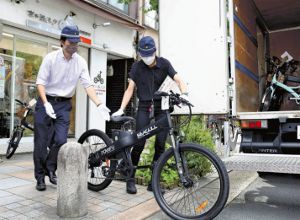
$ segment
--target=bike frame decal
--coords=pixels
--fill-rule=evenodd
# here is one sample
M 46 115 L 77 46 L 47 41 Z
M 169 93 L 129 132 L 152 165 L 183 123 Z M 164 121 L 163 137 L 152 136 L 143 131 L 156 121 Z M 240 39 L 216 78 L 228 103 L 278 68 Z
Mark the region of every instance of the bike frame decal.
M 157 134 L 163 129 L 170 129 L 170 126 L 165 126 L 167 125 L 168 117 L 166 112 L 166 117 L 164 117 L 151 124 L 148 126 L 141 129 L 136 132 L 133 133 L 129 136 L 133 139 L 136 139 L 135 143 L 141 140 L 142 140 Z M 128 145 L 122 145 L 122 139 L 120 139 L 112 145 L 111 145 L 99 150 L 100 151 L 95 152 L 95 154 L 99 154 L 100 152 L 101 157 L 108 157 L 117 153 L 128 147 Z
M 147 128 L 144 130 L 137 133 L 137 138 L 140 139 L 150 134 L 150 132 L 153 132 L 157 129 L 159 128 L 155 125 L 152 125 L 154 126 L 149 126 L 151 127 Z

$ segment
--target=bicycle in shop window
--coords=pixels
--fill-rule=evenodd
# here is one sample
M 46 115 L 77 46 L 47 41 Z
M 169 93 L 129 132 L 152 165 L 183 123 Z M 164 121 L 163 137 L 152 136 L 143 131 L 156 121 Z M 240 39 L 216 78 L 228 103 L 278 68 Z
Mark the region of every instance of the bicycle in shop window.
M 168 129 L 171 140 L 172 146 L 162 154 L 154 167 L 152 179 L 153 192 L 156 200 L 163 211 L 173 219 L 211 219 L 218 215 L 225 205 L 228 198 L 229 188 L 229 178 L 225 167 L 223 163 L 217 155 L 203 146 L 193 143 L 182 143 L 182 137 L 179 130 L 181 126 L 187 124 L 191 120 L 192 110 L 192 104 L 188 101 L 180 97 L 180 94 L 160 92 L 155 95 L 169 99 L 169 107 L 165 110 L 165 116 L 145 127 L 135 132 L 132 129 L 135 119 L 128 116 L 111 117 L 112 122 L 122 122 L 121 130 L 112 130 L 112 140 L 102 131 L 96 129 L 88 130 L 82 134 L 78 142 L 89 148 L 88 159 L 88 189 L 95 191 L 104 190 L 114 180 L 128 180 L 136 169 L 148 168 L 151 166 L 133 166 L 130 151 L 133 146 L 138 142 L 153 136 L 164 129 Z M 172 123 L 171 113 L 175 106 L 182 106 L 183 104 L 189 108 L 189 117 L 183 122 L 176 126 Z M 166 183 L 165 178 L 168 178 L 168 184 Z
M 20 110 L 17 113 L 17 115 L 20 119 L 19 124 L 15 127 L 9 140 L 7 149 L 6 154 L 6 158 L 9 159 L 13 156 L 15 152 L 19 145 L 21 139 L 22 139 L 25 129 L 28 129 L 32 131 L 34 130 L 34 128 L 33 124 L 28 121 L 28 116 L 32 116 L 33 110 L 33 106 L 35 105 L 36 101 L 37 100 L 33 99 L 28 104 L 17 99 L 15 99 L 16 103 L 21 106 Z

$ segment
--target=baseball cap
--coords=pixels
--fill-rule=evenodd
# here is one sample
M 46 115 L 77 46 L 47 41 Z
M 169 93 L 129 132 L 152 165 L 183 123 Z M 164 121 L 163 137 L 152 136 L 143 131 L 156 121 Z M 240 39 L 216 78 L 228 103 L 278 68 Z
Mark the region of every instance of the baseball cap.
M 67 38 L 67 40 L 68 40 L 73 43 L 77 43 L 81 41 L 80 38 L 79 34 L 79 30 L 77 26 L 73 25 L 75 26 L 66 26 L 62 29 L 61 34 L 61 36 L 63 36 Z
M 153 38 L 149 36 L 147 36 L 143 37 L 139 42 L 138 49 L 139 54 L 143 57 L 145 57 L 153 55 L 153 54 L 156 50 L 155 42 L 154 42 Z

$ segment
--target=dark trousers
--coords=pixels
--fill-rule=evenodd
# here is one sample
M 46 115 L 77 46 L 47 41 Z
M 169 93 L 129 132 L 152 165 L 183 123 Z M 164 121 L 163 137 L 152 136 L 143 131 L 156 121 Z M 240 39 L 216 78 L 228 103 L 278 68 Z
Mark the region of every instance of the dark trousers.
M 150 116 L 150 112 L 149 109 L 151 105 L 151 102 L 148 106 L 148 104 L 141 104 L 140 102 L 138 109 L 136 119 L 136 130 L 142 129 L 144 127 L 149 125 L 151 120 L 149 116 Z M 161 154 L 163 154 L 165 150 L 165 144 L 168 134 L 168 130 L 162 130 L 161 132 L 156 135 L 154 148 L 155 146 L 155 151 L 153 159 L 153 162 L 157 161 Z M 140 158 L 140 156 L 145 146 L 145 140 L 140 142 L 134 146 L 131 152 L 132 162 L 134 166 L 137 166 Z M 165 116 L 166 112 L 162 111 L 160 105 L 156 104 L 154 110 L 154 115 L 155 121 L 159 120 L 161 117 Z M 166 127 L 168 126 L 166 123 Z
M 70 121 L 70 112 L 72 108 L 71 100 L 60 101 L 60 102 L 48 100 L 51 104 L 53 108 L 56 115 L 56 119 L 53 119 L 46 114 L 45 108 L 40 98 L 39 98 L 36 105 L 34 115 L 34 150 L 33 154 L 34 164 L 34 168 L 35 176 L 36 180 L 40 180 L 44 178 L 46 170 L 51 171 L 55 171 L 57 167 L 57 158 L 58 152 L 61 146 L 67 142 L 67 138 Z

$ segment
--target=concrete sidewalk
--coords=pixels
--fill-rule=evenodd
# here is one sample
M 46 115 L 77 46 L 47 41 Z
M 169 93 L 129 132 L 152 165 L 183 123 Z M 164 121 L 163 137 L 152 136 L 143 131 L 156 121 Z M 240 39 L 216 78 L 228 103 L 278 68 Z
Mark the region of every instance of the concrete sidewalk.
M 35 188 L 36 183 L 34 178 L 32 154 L 17 154 L 11 159 L 7 161 L 3 155 L 3 162 L 0 162 L 0 219 L 60 219 L 56 214 L 57 198 L 57 193 L 56 186 L 52 185 L 46 176 L 47 191 L 38 192 Z M 147 191 L 146 187 L 137 185 L 138 191 L 136 195 L 127 194 L 125 190 L 125 182 L 113 181 L 109 187 L 102 191 L 96 192 L 88 191 L 88 215 L 80 219 L 111 219 L 116 220 L 120 219 L 124 220 L 153 219 L 163 219 L 166 217 L 161 213 L 152 193 Z M 231 188 L 229 202 L 233 199 L 257 177 L 257 174 L 252 172 L 230 172 L 230 178 Z
M 3 161 L 0 164 L 0 219 L 60 219 L 56 214 L 57 198 L 57 193 L 56 186 L 50 184 L 46 176 L 47 191 L 38 192 L 35 188 L 36 183 L 34 178 L 32 154 L 18 154 L 8 161 L 2 157 Z M 111 185 L 105 190 L 98 192 L 88 191 L 88 215 L 81 219 L 135 219 L 138 215 L 139 219 L 144 218 L 159 210 L 152 193 L 147 191 L 145 186 L 137 186 L 139 192 L 135 195 L 127 194 L 125 190 L 125 182 L 113 181 Z

